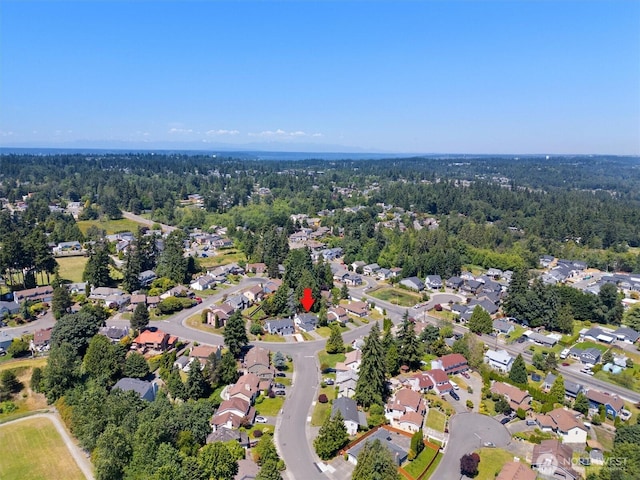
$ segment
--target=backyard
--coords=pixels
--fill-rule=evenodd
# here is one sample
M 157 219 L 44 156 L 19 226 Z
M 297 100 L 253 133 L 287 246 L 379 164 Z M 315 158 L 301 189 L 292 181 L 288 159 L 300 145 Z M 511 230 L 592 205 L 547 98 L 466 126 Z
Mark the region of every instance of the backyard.
M 424 472 L 431 462 L 439 455 L 439 451 L 431 448 L 425 447 L 423 451 L 412 461 L 405 465 L 403 468 L 409 475 L 415 479 L 423 472 Z M 429 478 L 427 475 L 423 478 Z
M 56 258 L 59 268 L 59 275 L 61 280 L 67 280 L 72 283 L 78 283 L 82 282 L 82 276 L 89 257 L 81 256 L 71 256 L 69 257 L 60 257 Z
M 378 299 L 392 303 L 392 304 L 406 307 L 410 307 L 420 302 L 421 298 L 419 295 L 397 288 L 385 287 L 367 292 L 367 294 Z
M 481 459 L 478 468 L 478 474 L 475 478 L 475 480 L 493 480 L 497 475 L 506 463 L 513 460 L 513 454 L 504 450 L 495 448 L 483 448 L 478 451 Z
M 72 457 L 55 427 L 48 419 L 34 418 L 8 425 L 0 426 L 0 444 L 3 445 L 2 462 L 0 462 L 0 477 L 4 480 L 21 480 L 27 478 L 31 480 L 81 480 L 85 478 Z

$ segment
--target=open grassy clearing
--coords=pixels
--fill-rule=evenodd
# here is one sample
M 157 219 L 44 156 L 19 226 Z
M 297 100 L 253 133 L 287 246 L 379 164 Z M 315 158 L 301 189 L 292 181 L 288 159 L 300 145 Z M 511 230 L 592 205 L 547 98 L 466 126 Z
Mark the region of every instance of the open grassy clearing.
M 513 460 L 513 454 L 504 450 L 495 448 L 481 448 L 478 452 L 481 458 L 478 469 L 478 475 L 474 478 L 477 480 L 493 480 L 506 463 Z
M 82 277 L 88 257 L 82 256 L 73 256 L 71 257 L 59 257 L 55 259 L 59 267 L 59 275 L 62 280 L 67 280 L 72 283 L 78 283 L 82 282 Z
M 2 462 L 0 462 L 0 477 L 4 480 L 21 480 L 25 479 L 36 480 L 76 480 L 84 480 L 84 476 L 66 447 L 63 440 L 50 420 L 41 418 L 35 418 L 0 427 L 0 443 L 3 447 Z
M 198 262 L 203 268 L 212 267 L 229 264 L 235 262 L 246 261 L 246 256 L 241 252 L 233 248 L 215 251 L 215 256 L 213 253 L 209 256 L 205 258 L 198 258 Z
M 106 234 L 113 234 L 121 232 L 129 232 L 136 233 L 141 224 L 132 220 L 122 218 L 118 220 L 88 220 L 78 221 L 77 224 L 83 234 L 86 234 L 88 229 L 92 226 L 94 226 L 106 232 Z
M 423 451 L 412 461 L 407 464 L 402 468 L 415 479 L 426 469 L 429 464 L 439 453 L 438 451 L 430 448 L 425 447 Z
M 379 289 L 367 292 L 367 294 L 375 298 L 392 303 L 393 304 L 408 307 L 412 306 L 421 301 L 420 296 L 398 288 L 384 287 Z

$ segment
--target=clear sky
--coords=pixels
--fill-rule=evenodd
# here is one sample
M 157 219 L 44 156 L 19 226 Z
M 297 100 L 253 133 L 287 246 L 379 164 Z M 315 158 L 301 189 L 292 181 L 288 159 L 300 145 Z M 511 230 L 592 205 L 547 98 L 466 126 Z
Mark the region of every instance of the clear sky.
M 640 154 L 640 2 L 632 0 L 606 1 L 364 1 L 152 1 L 60 1 L 2 0 L 0 4 L 0 146 L 21 146 L 129 148 L 242 148 L 280 150 L 422 153 L 537 153 Z

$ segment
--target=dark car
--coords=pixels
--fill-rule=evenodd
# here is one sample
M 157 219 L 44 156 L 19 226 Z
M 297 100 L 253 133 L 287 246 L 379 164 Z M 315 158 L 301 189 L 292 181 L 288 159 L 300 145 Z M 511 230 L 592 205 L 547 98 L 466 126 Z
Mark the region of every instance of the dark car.
M 462 372 L 462 376 L 463 376 L 468 379 L 470 379 L 470 375 L 466 372 Z
M 516 341 L 518 343 L 524 343 L 526 340 L 527 339 L 523 336 L 519 337 Z
M 456 392 L 452 390 L 449 393 L 451 397 L 455 399 L 456 400 L 460 400 L 460 398 Z
M 512 419 L 508 417 L 503 418 L 500 422 L 500 423 L 504 425 L 505 424 L 510 423 L 508 422 Z
M 278 377 L 286 377 L 286 374 L 282 372 L 276 372 L 275 376 Z
M 281 383 L 275 383 L 275 388 L 280 389 L 284 389 L 285 387 L 285 385 Z

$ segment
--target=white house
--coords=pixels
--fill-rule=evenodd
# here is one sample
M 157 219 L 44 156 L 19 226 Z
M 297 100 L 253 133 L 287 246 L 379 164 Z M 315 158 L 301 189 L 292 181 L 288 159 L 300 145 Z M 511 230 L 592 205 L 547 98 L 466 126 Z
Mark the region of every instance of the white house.
M 509 353 L 504 350 L 494 350 L 490 349 L 485 352 L 484 358 L 484 362 L 494 369 L 503 372 L 509 372 L 513 363 L 514 359 Z

